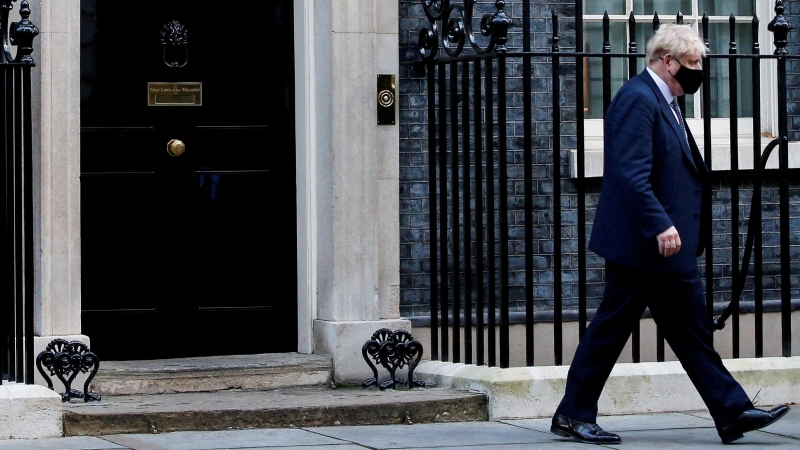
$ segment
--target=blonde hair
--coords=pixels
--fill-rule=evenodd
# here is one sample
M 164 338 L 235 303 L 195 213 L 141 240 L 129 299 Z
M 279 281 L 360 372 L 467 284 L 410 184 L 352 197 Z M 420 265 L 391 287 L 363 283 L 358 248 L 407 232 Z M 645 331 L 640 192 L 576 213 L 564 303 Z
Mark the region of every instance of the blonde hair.
M 702 57 L 706 52 L 706 47 L 697 33 L 691 26 L 680 24 L 662 24 L 650 39 L 648 40 L 646 53 L 648 64 L 667 54 L 669 54 L 676 58 L 680 58 L 689 55 L 700 54 Z

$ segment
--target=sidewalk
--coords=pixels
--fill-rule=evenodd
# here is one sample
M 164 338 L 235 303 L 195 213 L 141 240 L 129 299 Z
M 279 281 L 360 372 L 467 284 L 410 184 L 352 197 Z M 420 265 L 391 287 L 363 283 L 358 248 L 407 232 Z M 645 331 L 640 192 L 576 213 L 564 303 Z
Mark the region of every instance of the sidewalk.
M 41 440 L 18 440 L 0 441 L 0 450 L 219 450 L 223 449 L 342 450 L 371 449 L 436 449 L 447 450 L 464 449 L 487 450 L 556 449 L 583 449 L 600 448 L 572 442 L 549 433 L 549 419 L 507 420 L 497 422 L 473 422 L 424 424 L 286 428 L 111 435 L 95 437 L 71 437 Z M 704 412 L 688 413 L 648 414 L 600 417 L 598 423 L 607 430 L 619 433 L 623 444 L 607 447 L 621 449 L 652 449 L 665 450 L 690 448 L 694 450 L 723 448 L 708 414 Z M 749 448 L 800 449 L 800 408 L 794 407 L 785 418 L 762 431 L 752 432 L 734 444 Z

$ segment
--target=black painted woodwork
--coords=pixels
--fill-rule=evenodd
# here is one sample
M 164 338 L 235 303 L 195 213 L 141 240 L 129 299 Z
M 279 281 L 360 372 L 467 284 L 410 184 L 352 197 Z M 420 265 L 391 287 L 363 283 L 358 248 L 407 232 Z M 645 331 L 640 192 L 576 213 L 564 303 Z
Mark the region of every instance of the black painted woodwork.
M 102 360 L 155 358 L 293 351 L 297 349 L 296 235 L 292 17 L 291 0 L 264 0 L 245 4 L 189 0 L 137 2 L 81 0 L 81 176 L 82 332 L 91 338 L 92 349 Z M 203 106 L 147 106 L 147 82 L 203 82 Z M 176 19 L 187 28 L 189 62 L 183 68 L 166 66 L 159 34 L 162 25 Z M 171 138 L 183 140 L 187 149 L 181 156 L 169 156 L 166 147 Z M 183 49 L 169 47 L 168 58 L 178 58 Z

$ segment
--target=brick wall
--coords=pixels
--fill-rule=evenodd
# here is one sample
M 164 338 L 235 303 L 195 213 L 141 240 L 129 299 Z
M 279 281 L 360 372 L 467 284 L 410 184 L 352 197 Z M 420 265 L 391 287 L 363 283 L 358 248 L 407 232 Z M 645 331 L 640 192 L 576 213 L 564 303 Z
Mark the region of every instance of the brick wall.
M 787 95 L 788 98 L 787 105 L 790 132 L 790 139 L 794 141 L 800 140 L 800 60 L 787 61 L 787 86 L 788 90 Z M 795 0 L 791 0 L 786 3 L 786 15 L 793 27 L 789 35 L 787 49 L 790 55 L 800 55 L 800 1 Z

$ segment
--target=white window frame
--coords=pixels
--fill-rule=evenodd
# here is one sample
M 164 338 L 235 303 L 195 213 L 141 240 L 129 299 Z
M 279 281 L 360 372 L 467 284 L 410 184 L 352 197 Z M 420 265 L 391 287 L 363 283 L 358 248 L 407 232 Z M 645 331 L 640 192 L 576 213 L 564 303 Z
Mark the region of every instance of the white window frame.
M 777 110 L 777 65 L 774 60 L 761 65 L 761 144 L 762 150 L 778 135 Z M 584 119 L 584 177 L 589 178 L 602 176 L 603 160 L 603 119 Z M 730 154 L 730 118 L 711 118 L 712 137 L 712 170 L 719 171 L 731 170 Z M 753 170 L 753 121 L 751 116 L 737 119 L 738 157 L 739 170 Z M 771 54 L 774 50 L 773 37 L 766 24 L 774 17 L 774 2 L 770 0 L 756 0 L 755 11 L 759 18 L 759 43 L 761 54 Z M 702 154 L 704 154 L 704 124 L 702 118 L 687 118 L 686 122 L 693 134 Z M 684 23 L 691 24 L 698 32 L 702 26 L 702 12 L 698 11 L 698 1 L 693 0 L 693 11 L 689 14 L 684 13 Z M 790 143 L 789 162 L 790 169 L 800 167 L 800 151 L 800 143 Z M 570 177 L 577 178 L 577 150 L 570 150 Z M 603 15 L 584 15 L 583 22 L 602 23 Z M 628 23 L 629 15 L 609 15 L 610 22 Z M 729 23 L 729 16 L 709 16 L 709 23 Z M 634 15 L 636 23 L 652 23 L 653 16 L 643 15 Z M 674 15 L 658 14 L 662 23 L 673 23 L 676 19 Z M 695 111 L 702 112 L 701 95 L 694 95 Z M 735 16 L 736 23 L 751 23 L 753 18 L 749 16 Z M 769 159 L 767 168 L 778 168 L 777 153 Z M 626 10 L 630 12 L 633 8 L 633 0 L 626 0 Z M 644 53 L 644 43 L 640 43 L 638 52 Z M 716 53 L 725 53 L 727 49 L 712 49 Z M 752 49 L 739 49 L 740 52 L 750 52 Z M 626 49 L 630 35 L 626 32 Z

